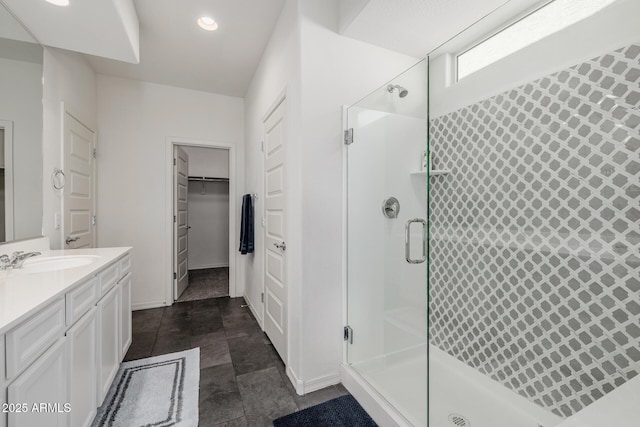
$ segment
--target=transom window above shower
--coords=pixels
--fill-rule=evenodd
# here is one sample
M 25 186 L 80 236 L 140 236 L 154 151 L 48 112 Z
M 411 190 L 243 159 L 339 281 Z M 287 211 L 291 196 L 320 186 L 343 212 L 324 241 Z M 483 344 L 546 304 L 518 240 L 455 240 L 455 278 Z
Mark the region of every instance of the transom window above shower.
M 457 82 L 462 79 L 512 54 L 576 23 L 585 19 L 619 0 L 552 0 L 533 10 L 476 44 L 456 56 Z

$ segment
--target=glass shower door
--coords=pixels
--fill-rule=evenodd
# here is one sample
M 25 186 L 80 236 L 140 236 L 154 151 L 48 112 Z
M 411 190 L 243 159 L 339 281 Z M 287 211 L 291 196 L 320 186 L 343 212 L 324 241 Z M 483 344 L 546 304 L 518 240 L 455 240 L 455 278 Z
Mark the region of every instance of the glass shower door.
M 353 141 L 348 148 L 348 323 L 352 331 L 352 343 L 348 345 L 348 363 L 413 425 L 426 427 L 427 380 L 426 321 L 426 189 L 427 173 L 422 167 L 426 145 L 426 65 L 423 61 L 348 109 L 348 126 L 353 129 Z

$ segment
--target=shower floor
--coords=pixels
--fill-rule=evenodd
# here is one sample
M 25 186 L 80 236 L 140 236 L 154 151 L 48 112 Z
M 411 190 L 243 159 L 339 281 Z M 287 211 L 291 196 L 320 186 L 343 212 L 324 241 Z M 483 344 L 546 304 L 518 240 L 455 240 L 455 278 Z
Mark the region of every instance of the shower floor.
M 354 368 L 359 371 L 366 381 L 379 391 L 381 395 L 409 420 L 414 426 L 427 427 L 427 413 L 426 409 L 427 395 L 427 357 L 425 348 L 421 354 L 413 350 L 404 355 L 398 355 L 393 362 L 388 362 L 383 366 L 369 366 L 363 369 L 354 364 Z
M 427 384 L 429 388 L 430 409 L 429 427 L 452 427 L 448 417 L 453 414 L 462 416 L 468 420 L 470 427 L 538 427 L 542 424 L 546 427 L 553 427 L 561 420 L 550 414 L 544 414 L 545 411 L 481 374 L 461 369 L 460 362 L 438 349 L 431 348 L 430 377 L 427 383 L 427 350 L 426 345 L 385 357 L 385 360 L 369 361 L 353 365 L 354 369 L 409 421 L 414 427 L 427 427 Z

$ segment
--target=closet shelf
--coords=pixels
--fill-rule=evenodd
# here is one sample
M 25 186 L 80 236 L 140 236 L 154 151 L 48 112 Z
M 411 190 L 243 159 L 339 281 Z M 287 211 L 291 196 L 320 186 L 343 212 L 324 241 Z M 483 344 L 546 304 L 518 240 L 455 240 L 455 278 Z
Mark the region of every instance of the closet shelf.
M 433 176 L 446 175 L 450 173 L 450 170 L 433 170 L 429 171 L 429 176 Z M 427 171 L 416 171 L 409 173 L 412 175 L 424 176 L 425 178 L 427 175 Z
M 209 177 L 203 177 L 189 176 L 188 179 L 189 181 L 204 182 L 229 182 L 229 178 Z

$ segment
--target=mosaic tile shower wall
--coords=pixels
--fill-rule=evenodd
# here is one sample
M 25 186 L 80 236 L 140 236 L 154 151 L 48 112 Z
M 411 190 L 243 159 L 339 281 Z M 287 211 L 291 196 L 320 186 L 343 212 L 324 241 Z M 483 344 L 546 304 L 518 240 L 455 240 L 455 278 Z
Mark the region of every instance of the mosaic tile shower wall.
M 441 117 L 431 120 L 431 149 L 439 169 L 450 169 L 451 174 L 431 178 L 430 195 L 430 335 L 431 343 L 538 404 L 562 416 L 570 416 L 640 373 L 640 45 L 633 45 L 612 52 Z

